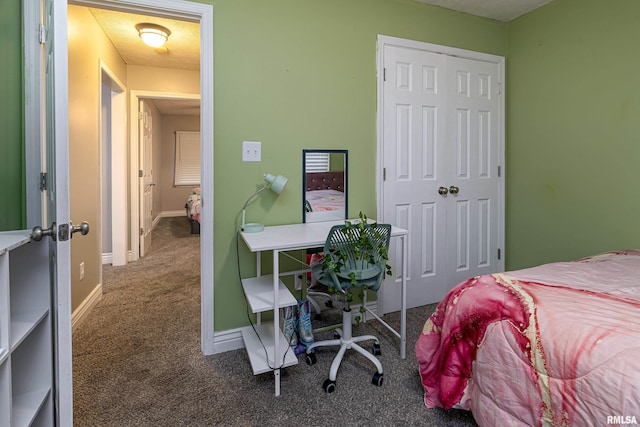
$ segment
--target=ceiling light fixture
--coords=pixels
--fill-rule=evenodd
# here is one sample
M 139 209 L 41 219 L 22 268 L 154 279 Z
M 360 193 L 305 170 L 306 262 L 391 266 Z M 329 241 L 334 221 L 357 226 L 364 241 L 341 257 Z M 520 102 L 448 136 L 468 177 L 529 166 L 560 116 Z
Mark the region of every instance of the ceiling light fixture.
M 144 43 L 151 47 L 157 48 L 162 47 L 166 43 L 168 38 L 171 33 L 168 29 L 162 26 L 156 24 L 146 23 L 136 24 L 136 30 L 137 28 L 140 37 Z

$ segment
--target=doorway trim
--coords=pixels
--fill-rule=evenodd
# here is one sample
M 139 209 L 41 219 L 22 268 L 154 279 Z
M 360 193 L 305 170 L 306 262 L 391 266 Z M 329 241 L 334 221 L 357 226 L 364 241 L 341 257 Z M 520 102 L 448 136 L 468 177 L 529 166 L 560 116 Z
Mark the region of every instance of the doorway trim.
M 200 26 L 200 82 L 201 104 L 200 122 L 201 140 L 201 254 L 201 322 L 201 350 L 205 355 L 214 354 L 214 269 L 213 223 L 214 211 L 213 180 L 214 140 L 213 100 L 214 96 L 213 80 L 213 6 L 181 0 L 73 0 L 68 3 L 84 6 L 105 8 L 125 12 L 161 16 L 173 19 L 180 19 L 199 22 Z
M 100 140 L 100 203 L 101 228 L 99 238 L 99 245 L 104 254 L 104 244 L 103 240 L 105 229 L 108 225 L 111 238 L 111 264 L 116 265 L 126 265 L 128 250 L 128 239 L 126 234 L 127 178 L 126 160 L 127 156 L 126 105 L 126 87 L 106 64 L 100 59 L 100 85 L 101 89 L 100 96 L 101 111 L 99 124 Z M 105 196 L 105 170 L 107 166 L 110 183 L 107 187 L 111 201 L 110 218 L 109 224 L 105 224 L 104 210 Z M 111 95 L 107 101 L 103 97 L 105 84 L 109 84 Z M 103 156 L 108 149 L 110 162 L 106 166 L 104 157 Z M 110 108 L 108 112 L 104 111 L 106 107 Z
M 130 230 L 129 234 L 131 245 L 130 261 L 137 261 L 140 257 L 140 201 L 141 197 L 139 184 L 140 154 L 140 147 L 139 126 L 133 125 L 138 122 L 138 104 L 141 99 L 166 99 L 173 100 L 186 99 L 199 100 L 202 102 L 200 94 L 166 92 L 135 90 L 131 90 L 129 99 L 130 103 L 129 107 L 130 137 L 130 148 L 129 152 L 130 166 L 130 186 L 131 202 L 129 208 L 129 215 L 131 219 Z M 201 159 L 204 154 L 203 147 L 205 139 L 202 136 L 200 141 L 201 153 Z

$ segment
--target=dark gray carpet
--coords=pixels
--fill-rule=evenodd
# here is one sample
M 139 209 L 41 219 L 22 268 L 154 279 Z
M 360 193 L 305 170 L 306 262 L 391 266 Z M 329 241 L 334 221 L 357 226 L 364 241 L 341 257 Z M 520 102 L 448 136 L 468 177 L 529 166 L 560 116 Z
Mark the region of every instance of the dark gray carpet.
M 283 369 L 281 379 L 281 397 L 274 397 L 274 379 L 271 373 L 254 376 L 244 349 L 204 357 L 200 350 L 199 236 L 191 236 L 187 218 L 164 218 L 154 231 L 152 249 L 146 258 L 123 267 L 104 266 L 104 297 L 73 335 L 74 401 L 74 425 L 79 426 L 294 426 L 310 425 L 389 426 L 395 425 L 436 426 L 476 426 L 473 417 L 466 411 L 425 409 L 414 349 L 415 342 L 424 322 L 435 306 L 425 306 L 408 311 L 408 340 L 406 361 L 399 358 L 397 339 L 375 320 L 354 328 L 354 335 L 373 334 L 380 338 L 384 371 L 384 384 L 379 388 L 370 383 L 374 368 L 359 355 L 349 350 L 338 373 L 336 392 L 328 394 L 321 389 L 335 351 L 329 348 L 317 350 L 317 364 L 308 367 L 301 355 L 299 365 Z M 340 318 L 340 308 L 323 312 L 324 321 Z M 385 317 L 391 325 L 399 325 L 397 314 Z M 330 338 L 330 332 L 317 338 Z

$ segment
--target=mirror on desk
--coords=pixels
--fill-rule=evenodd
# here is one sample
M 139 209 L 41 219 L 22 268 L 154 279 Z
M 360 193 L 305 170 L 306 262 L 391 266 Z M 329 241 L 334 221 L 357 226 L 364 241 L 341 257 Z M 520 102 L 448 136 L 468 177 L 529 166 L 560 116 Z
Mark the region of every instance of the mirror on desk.
M 303 150 L 303 222 L 315 222 L 347 219 L 348 204 L 347 189 L 347 180 L 348 150 Z

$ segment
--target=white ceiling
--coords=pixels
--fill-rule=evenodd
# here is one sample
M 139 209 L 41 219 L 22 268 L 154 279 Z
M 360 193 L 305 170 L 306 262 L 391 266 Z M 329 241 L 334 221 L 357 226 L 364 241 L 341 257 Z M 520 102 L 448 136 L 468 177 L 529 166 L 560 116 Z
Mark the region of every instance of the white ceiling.
M 199 70 L 199 50 L 200 46 L 199 39 L 199 24 L 194 22 L 182 21 L 164 18 L 120 12 L 102 9 L 90 8 L 91 13 L 126 63 L 132 65 L 143 65 L 157 67 L 191 70 Z M 149 47 L 142 42 L 135 27 L 138 23 L 152 23 L 166 27 L 171 33 L 164 48 L 156 49 Z
M 474 15 L 488 18 L 504 22 L 508 22 L 516 18 L 532 11 L 552 1 L 553 0 L 415 0 L 415 1 L 443 7 Z
M 120 12 L 102 9 L 89 8 L 92 14 L 126 64 L 199 71 L 200 66 L 200 36 L 198 23 Z M 192 99 L 151 99 L 161 113 L 167 115 L 200 115 L 200 101 Z M 142 42 L 135 27 L 139 23 L 151 23 L 167 27 L 171 32 L 165 48 L 156 49 L 149 47 Z

